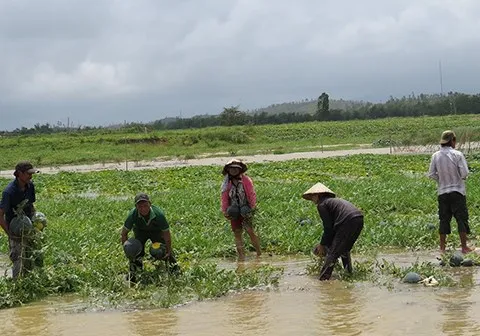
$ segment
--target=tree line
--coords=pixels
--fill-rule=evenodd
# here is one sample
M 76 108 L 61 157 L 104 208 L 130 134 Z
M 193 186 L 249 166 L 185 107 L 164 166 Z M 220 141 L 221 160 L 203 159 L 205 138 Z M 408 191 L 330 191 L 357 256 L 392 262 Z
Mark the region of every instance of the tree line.
M 62 125 L 38 124 L 31 128 L 22 127 L 9 132 L 1 132 L 2 135 L 29 134 L 46 134 L 69 131 L 91 132 L 97 130 L 129 129 L 142 130 L 158 130 L 200 128 L 216 126 L 253 125 L 279 124 L 315 121 L 332 121 L 362 119 L 374 119 L 392 117 L 403 117 L 436 116 L 455 114 L 480 114 L 480 94 L 470 94 L 451 92 L 445 95 L 435 94 L 428 94 L 412 95 L 400 98 L 391 97 L 385 103 L 367 103 L 346 105 L 345 109 L 331 109 L 329 95 L 325 91 L 315 100 L 308 101 L 309 105 L 305 107 L 306 101 L 297 103 L 302 106 L 302 112 L 291 112 L 269 113 L 264 110 L 242 111 L 239 106 L 225 107 L 219 115 L 204 115 L 187 118 L 166 118 L 147 123 L 129 123 L 112 127 L 88 127 L 66 128 Z M 289 109 L 292 110 L 292 104 L 289 104 Z
M 423 94 L 417 95 L 413 94 L 407 97 L 397 98 L 392 97 L 384 103 L 373 103 L 353 104 L 342 109 L 330 109 L 329 94 L 323 92 L 316 101 L 311 101 L 309 112 L 292 112 L 268 113 L 264 111 L 257 111 L 253 113 L 245 111 L 241 111 L 239 106 L 225 107 L 219 115 L 205 116 L 198 116 L 190 118 L 174 118 L 167 120 L 158 120 L 151 124 L 152 129 L 174 129 L 199 128 L 213 126 L 228 126 L 252 124 L 257 125 L 293 123 L 315 121 L 335 121 L 361 119 L 375 119 L 391 117 L 403 117 L 436 116 L 455 114 L 480 114 L 480 94 L 469 94 L 450 92 L 446 95 L 434 94 Z M 304 105 L 304 101 L 297 104 Z

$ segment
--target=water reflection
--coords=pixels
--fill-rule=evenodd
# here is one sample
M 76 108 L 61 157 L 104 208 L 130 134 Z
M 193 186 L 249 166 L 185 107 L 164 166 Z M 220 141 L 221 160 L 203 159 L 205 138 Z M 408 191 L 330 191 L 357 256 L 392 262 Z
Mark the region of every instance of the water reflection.
M 147 336 L 154 335 L 243 335 L 361 335 L 480 335 L 480 309 L 475 308 L 480 299 L 478 268 L 447 269 L 460 284 L 455 288 L 433 288 L 415 284 L 404 284 L 399 281 L 393 281 L 393 287 L 388 289 L 384 286 L 368 282 L 354 284 L 340 281 L 321 282 L 305 274 L 306 259 L 275 260 L 271 258 L 268 263 L 286 268 L 278 289 L 267 291 L 247 291 L 212 300 L 197 302 L 171 309 L 124 312 L 120 311 L 98 312 L 82 309 L 83 305 L 74 298 L 67 302 L 65 297 L 17 308 L 0 310 L 0 335 L 40 335 L 44 336 L 53 335 L 100 335 L 104 336 L 115 335 Z M 250 268 L 254 268 L 267 261 L 250 261 L 238 264 L 232 262 L 227 265 L 232 269 L 236 267 L 238 272 Z M 417 256 L 412 256 L 410 262 L 416 261 Z M 405 255 L 401 261 L 408 260 Z
M 474 287 L 475 281 L 473 268 L 468 269 L 459 269 L 459 288 L 444 292 L 438 296 L 439 308 L 444 316 L 441 329 L 446 335 L 480 335 L 480 327 L 478 323 L 478 314 L 473 309 L 479 299 L 472 296 L 475 294 Z
M 261 335 L 265 333 L 265 330 L 269 330 L 269 322 L 268 320 L 269 312 L 265 304 L 267 298 L 263 292 L 250 292 L 235 296 L 226 302 L 227 306 L 227 318 L 223 323 L 232 327 L 232 332 L 229 334 L 238 335 L 253 334 L 257 333 Z
M 46 310 L 40 305 L 31 305 L 29 306 L 21 307 L 14 309 L 8 309 L 3 311 L 0 315 L 2 326 L 0 329 L 2 331 L 2 335 L 29 335 L 27 336 L 35 335 L 39 333 L 44 333 L 48 334 L 49 326 L 49 321 Z
M 362 333 L 364 326 L 361 322 L 360 312 L 362 311 L 365 299 L 359 296 L 360 291 L 356 290 L 354 285 L 338 281 L 324 281 L 319 283 L 319 290 L 320 294 L 317 299 L 317 311 L 315 319 L 317 321 L 318 329 L 324 333 L 328 333 L 334 335 L 358 335 Z
M 139 336 L 164 335 L 168 336 L 179 335 L 177 330 L 178 318 L 176 311 L 169 309 L 157 309 L 159 310 L 147 311 L 140 311 L 124 313 L 127 323 L 129 331 L 128 330 L 128 335 L 135 336 Z

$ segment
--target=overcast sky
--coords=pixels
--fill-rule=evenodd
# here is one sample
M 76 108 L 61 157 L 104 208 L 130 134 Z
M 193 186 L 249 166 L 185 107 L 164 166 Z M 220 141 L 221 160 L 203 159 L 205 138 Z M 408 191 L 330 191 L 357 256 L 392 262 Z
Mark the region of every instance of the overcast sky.
M 190 116 L 200 114 L 218 114 L 224 106 L 240 105 L 241 109 L 251 109 L 277 103 L 317 97 L 325 90 L 332 98 L 379 101 L 412 93 L 440 93 L 439 64 L 441 59 L 444 91 L 480 92 L 480 0 L 176 0 L 0 0 L 0 130 L 10 130 L 18 127 L 69 121 L 75 125 L 105 125 L 131 121 L 147 122 L 170 116 Z

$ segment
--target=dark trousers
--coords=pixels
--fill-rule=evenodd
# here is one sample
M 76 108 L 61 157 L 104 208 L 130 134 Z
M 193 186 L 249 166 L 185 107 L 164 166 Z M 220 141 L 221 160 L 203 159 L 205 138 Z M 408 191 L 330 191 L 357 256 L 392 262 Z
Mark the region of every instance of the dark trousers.
M 12 272 L 12 277 L 17 278 L 33 270 L 34 266 L 39 267 L 43 267 L 43 257 L 41 237 L 39 236 L 32 238 L 27 238 L 9 239 L 10 259 L 13 263 Z
M 320 280 L 326 280 L 330 279 L 335 265 L 339 257 L 342 257 L 342 261 L 345 268 L 350 272 L 352 272 L 350 256 L 350 252 L 354 244 L 358 238 L 364 226 L 363 217 L 356 217 L 347 222 L 335 228 L 334 236 L 331 244 L 328 249 L 323 266 L 320 273 Z
M 453 192 L 449 193 L 438 195 L 439 219 L 440 223 L 439 228 L 439 234 L 451 234 L 451 220 L 453 216 L 456 220 L 458 229 L 458 232 L 465 232 L 470 235 L 470 228 L 468 222 L 469 217 L 468 212 L 466 201 L 466 196 L 458 192 Z

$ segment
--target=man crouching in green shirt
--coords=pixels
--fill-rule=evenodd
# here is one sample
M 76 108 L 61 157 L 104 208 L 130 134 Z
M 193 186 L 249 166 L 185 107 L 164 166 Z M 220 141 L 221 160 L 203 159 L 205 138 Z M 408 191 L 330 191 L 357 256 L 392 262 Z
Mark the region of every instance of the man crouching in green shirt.
M 151 204 L 148 194 L 140 193 L 134 197 L 135 207 L 129 213 L 121 232 L 121 241 L 124 248 L 128 238 L 129 231 L 133 230 L 135 241 L 136 243 L 140 242 L 139 250 L 134 257 L 130 256 L 129 276 L 131 282 L 136 282 L 136 273 L 143 268 L 143 258 L 145 254 L 145 243 L 150 239 L 152 243 L 157 243 L 164 244 L 166 249 L 165 254 L 162 259 L 168 261 L 169 267 L 169 272 L 178 273 L 179 267 L 173 254 L 169 226 L 164 214 L 160 208 Z

